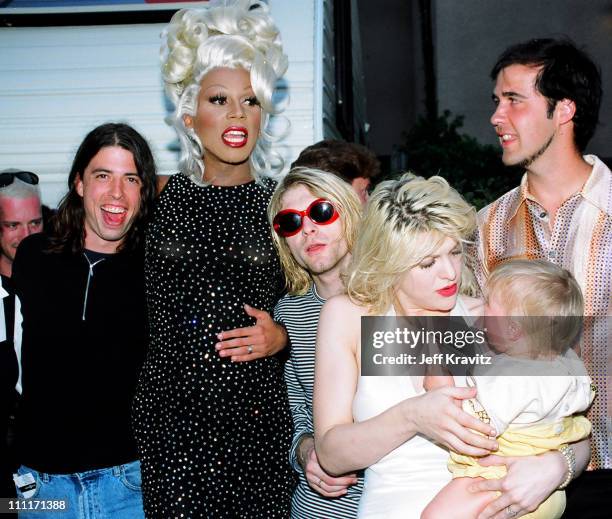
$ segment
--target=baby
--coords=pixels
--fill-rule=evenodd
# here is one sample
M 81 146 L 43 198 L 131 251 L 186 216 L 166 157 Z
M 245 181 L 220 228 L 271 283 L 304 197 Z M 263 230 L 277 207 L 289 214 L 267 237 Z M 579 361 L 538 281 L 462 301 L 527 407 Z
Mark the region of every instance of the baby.
M 478 388 L 477 397 L 463 402 L 464 410 L 491 424 L 497 432 L 498 450 L 495 454 L 503 456 L 524 456 L 535 455 L 551 450 L 560 450 L 568 462 L 568 480 L 561 487 L 565 486 L 573 473 L 573 452 L 568 444 L 584 439 L 590 434 L 591 424 L 582 414 L 590 405 L 594 395 L 584 366 L 572 349 L 580 335 L 583 300 L 579 286 L 568 271 L 544 261 L 511 260 L 494 269 L 487 282 L 487 302 L 485 306 L 485 328 L 489 344 L 496 353 L 491 366 L 481 366 L 466 382 Z M 423 512 L 421 519 L 475 519 L 495 495 L 490 492 L 470 493 L 467 488 L 475 481 L 471 478 L 503 478 L 506 472 L 505 466 L 482 467 L 476 458 L 452 452 L 449 467 L 454 479 L 441 490 Z M 521 517 L 532 519 L 558 519 L 565 509 L 565 492 L 558 489 L 533 512 Z M 428 389 L 448 382 L 448 377 L 425 376 L 424 386 Z

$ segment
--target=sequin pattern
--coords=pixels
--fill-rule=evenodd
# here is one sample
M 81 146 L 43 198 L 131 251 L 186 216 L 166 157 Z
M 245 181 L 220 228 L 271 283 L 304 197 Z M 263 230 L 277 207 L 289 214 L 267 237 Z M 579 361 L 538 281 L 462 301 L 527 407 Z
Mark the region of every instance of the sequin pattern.
M 281 288 L 281 270 L 270 238 L 266 209 L 273 190 L 273 182 L 260 185 L 253 182 L 231 187 L 199 186 L 180 173 L 171 178 L 161 196 L 147 236 L 145 271 L 151 338 L 150 348 L 134 403 L 134 426 L 141 456 L 146 515 L 153 518 L 288 518 L 294 479 L 288 460 L 292 427 L 282 368 L 277 358 L 267 358 L 245 363 L 234 363 L 220 357 L 214 348 L 217 332 L 254 324 L 242 309 L 244 303 L 272 312 Z

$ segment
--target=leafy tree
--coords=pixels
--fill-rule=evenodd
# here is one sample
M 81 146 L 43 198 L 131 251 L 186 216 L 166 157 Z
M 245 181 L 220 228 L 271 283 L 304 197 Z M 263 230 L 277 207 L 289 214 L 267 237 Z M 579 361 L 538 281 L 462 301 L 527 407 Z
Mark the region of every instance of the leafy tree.
M 463 116 L 452 116 L 450 111 L 446 110 L 443 115 L 433 119 L 420 118 L 412 129 L 406 136 L 405 143 L 401 148 L 407 156 L 407 169 L 425 177 L 436 175 L 442 176 L 470 202 L 479 209 L 519 184 L 522 173 L 521 168 L 504 166 L 501 160 L 501 152 L 496 146 L 480 144 L 474 137 L 460 133 L 459 129 L 463 126 Z

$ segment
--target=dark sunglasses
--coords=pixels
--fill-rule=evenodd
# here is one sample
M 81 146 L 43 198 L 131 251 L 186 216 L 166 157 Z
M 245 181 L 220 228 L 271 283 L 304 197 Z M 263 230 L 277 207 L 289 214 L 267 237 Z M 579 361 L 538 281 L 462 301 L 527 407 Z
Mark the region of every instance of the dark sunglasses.
M 32 185 L 36 185 L 39 183 L 39 179 L 37 175 L 31 172 L 23 171 L 19 171 L 17 172 L 8 172 L 0 173 L 0 188 L 3 188 L 12 184 L 15 178 L 17 178 L 22 181 L 28 184 Z
M 293 209 L 286 209 L 277 213 L 273 220 L 273 227 L 276 233 L 282 237 L 289 237 L 295 235 L 302 229 L 303 223 L 303 218 L 307 216 L 312 222 L 318 225 L 327 225 L 332 223 L 339 217 L 339 213 L 331 202 L 322 198 L 313 201 L 306 210 L 300 211 Z

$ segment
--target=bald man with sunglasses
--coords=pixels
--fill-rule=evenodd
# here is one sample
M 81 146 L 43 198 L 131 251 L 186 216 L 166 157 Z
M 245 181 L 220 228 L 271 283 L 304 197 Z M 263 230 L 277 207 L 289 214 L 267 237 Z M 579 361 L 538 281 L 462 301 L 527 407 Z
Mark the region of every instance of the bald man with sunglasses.
M 6 169 L 0 172 L 0 272 L 2 276 L 3 286 L 6 288 L 12 273 L 12 265 L 18 245 L 26 236 L 43 231 L 43 222 L 40 193 L 38 186 L 39 178 L 34 173 L 17 169 Z
M 0 394 L 0 497 L 15 497 L 14 485 L 12 481 L 12 474 L 16 467 L 9 441 L 12 433 L 7 432 L 14 427 L 12 423 L 18 396 L 15 388 L 18 380 L 18 363 L 13 344 L 15 305 L 15 297 L 11 280 L 12 266 L 17 248 L 23 239 L 31 234 L 42 232 L 43 226 L 40 193 L 38 186 L 38 176 L 31 172 L 13 168 L 0 171 L 0 275 L 1 279 L 0 292 L 0 370 L 1 389 Z

